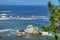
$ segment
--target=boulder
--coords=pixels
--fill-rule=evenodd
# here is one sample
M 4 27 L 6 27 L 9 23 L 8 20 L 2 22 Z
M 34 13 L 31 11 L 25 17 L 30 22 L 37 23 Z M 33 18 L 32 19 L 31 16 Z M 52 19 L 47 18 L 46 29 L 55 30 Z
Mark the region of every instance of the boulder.
M 26 30 L 25 31 L 26 33 L 31 34 L 41 34 L 38 29 L 39 28 L 32 25 L 28 25 Z
M 26 32 L 22 29 L 20 30 L 18 31 L 20 32 Z
M 26 35 L 24 30 L 19 30 L 18 32 L 20 33 L 15 36 L 19 37 L 24 37 Z
M 24 37 L 26 35 L 22 34 L 18 34 L 15 36 L 20 37 Z
M 41 35 L 43 33 L 39 32 L 38 27 L 32 25 L 28 25 L 26 29 L 27 30 L 19 30 L 20 33 L 15 36 L 20 37 L 22 37 L 30 35 L 34 36 L 32 35 Z

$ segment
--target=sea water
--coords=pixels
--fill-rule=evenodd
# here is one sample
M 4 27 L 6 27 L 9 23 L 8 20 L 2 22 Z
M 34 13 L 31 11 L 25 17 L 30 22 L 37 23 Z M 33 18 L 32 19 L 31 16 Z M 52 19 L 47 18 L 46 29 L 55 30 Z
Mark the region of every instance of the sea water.
M 40 32 L 41 31 L 42 31 L 41 25 L 48 25 L 49 24 L 49 20 L 47 19 L 42 19 L 28 20 L 23 20 L 13 19 L 10 19 L 6 20 L 0 20 L 0 35 L 3 35 L 4 37 L 0 39 L 1 40 L 44 40 L 45 38 L 45 36 L 40 35 L 42 36 L 32 37 L 30 36 L 18 38 L 16 36 L 17 32 L 18 34 L 17 30 L 24 29 L 25 30 L 26 29 L 28 25 L 34 25 L 38 27 Z M 44 5 L 45 6 L 41 5 L 7 5 L 9 6 L 5 5 L 1 5 L 0 8 L 0 14 L 6 14 L 6 16 L 10 16 L 11 15 L 15 17 L 18 15 L 23 17 L 26 16 L 28 17 L 32 15 L 37 16 L 44 16 L 49 17 L 48 8 L 48 7 Z

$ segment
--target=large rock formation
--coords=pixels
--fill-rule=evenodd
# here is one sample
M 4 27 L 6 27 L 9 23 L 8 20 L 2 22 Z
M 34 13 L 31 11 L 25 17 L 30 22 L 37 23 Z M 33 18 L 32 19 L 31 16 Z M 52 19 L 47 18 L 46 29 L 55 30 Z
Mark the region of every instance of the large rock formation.
M 25 31 L 26 33 L 33 34 L 39 34 L 40 33 L 38 29 L 39 28 L 32 25 L 28 25 L 26 30 Z
M 39 32 L 38 27 L 36 27 L 32 25 L 28 25 L 26 29 L 27 30 L 19 30 L 20 34 L 15 35 L 18 37 L 22 37 L 26 36 L 34 34 L 32 35 L 39 35 L 43 34 Z

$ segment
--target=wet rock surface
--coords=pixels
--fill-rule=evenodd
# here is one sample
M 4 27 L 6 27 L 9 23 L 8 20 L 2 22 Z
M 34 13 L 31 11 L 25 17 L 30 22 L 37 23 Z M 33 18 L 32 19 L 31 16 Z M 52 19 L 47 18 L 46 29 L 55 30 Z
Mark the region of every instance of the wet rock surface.
M 0 38 L 2 38 L 4 37 L 0 35 Z
M 20 37 L 31 35 L 32 36 L 37 35 L 41 35 L 43 33 L 39 32 L 38 28 L 32 25 L 28 25 L 26 29 L 27 30 L 19 30 L 20 33 L 15 36 Z

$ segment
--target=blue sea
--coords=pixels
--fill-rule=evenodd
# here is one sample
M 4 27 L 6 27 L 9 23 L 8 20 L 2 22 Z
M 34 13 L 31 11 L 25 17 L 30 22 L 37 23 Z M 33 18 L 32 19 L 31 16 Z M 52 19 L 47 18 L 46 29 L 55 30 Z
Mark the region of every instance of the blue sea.
M 9 20 L 0 20 L 0 35 L 3 35 L 4 37 L 0 39 L 1 40 L 45 40 L 45 36 L 41 36 L 33 37 L 22 37 L 20 38 L 16 37 L 17 31 L 17 30 L 24 29 L 25 30 L 26 29 L 28 25 L 34 25 L 38 27 L 41 32 L 42 30 L 41 25 L 48 25 L 49 24 L 49 20 L 47 19 L 42 19 L 28 20 L 21 20 L 15 19 L 11 19 Z M 33 15 L 38 16 L 44 16 L 49 17 L 48 8 L 46 5 L 0 5 L 0 14 L 6 14 L 8 16 L 12 15 L 13 16 L 17 16 L 17 15 L 25 17 L 23 16 L 29 16 Z

